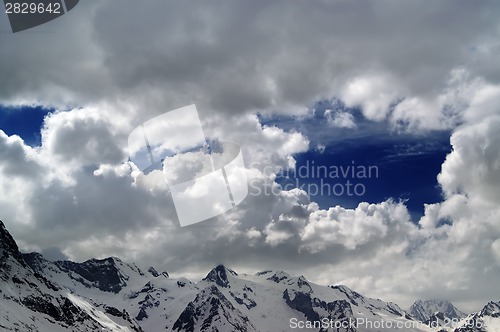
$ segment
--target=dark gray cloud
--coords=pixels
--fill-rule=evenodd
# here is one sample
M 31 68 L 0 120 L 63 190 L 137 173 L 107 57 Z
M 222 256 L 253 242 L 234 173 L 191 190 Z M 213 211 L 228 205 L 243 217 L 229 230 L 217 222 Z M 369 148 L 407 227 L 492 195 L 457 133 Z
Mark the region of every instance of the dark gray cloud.
M 135 100 L 142 112 L 153 114 L 160 108 L 169 109 L 195 102 L 204 109 L 227 112 L 244 112 L 257 109 L 265 111 L 278 110 L 285 112 L 301 110 L 319 98 L 339 95 L 349 81 L 358 77 L 376 77 L 393 83 L 385 90 L 394 98 L 417 97 L 433 100 L 445 88 L 452 70 L 463 65 L 480 75 L 498 71 L 498 65 L 491 60 L 498 37 L 498 5 L 491 2 L 471 3 L 467 1 L 439 2 L 423 5 L 416 1 L 405 2 L 381 1 L 376 3 L 337 1 L 319 1 L 313 6 L 304 2 L 277 1 L 246 4 L 224 1 L 214 3 L 171 1 L 167 2 L 153 1 L 139 5 L 131 1 L 108 1 L 99 3 L 85 2 L 67 16 L 23 34 L 1 34 L 1 43 L 7 46 L 0 51 L 0 69 L 9 80 L 2 83 L 3 100 L 17 100 L 43 98 L 49 103 L 73 102 L 79 105 L 98 100 L 119 98 Z M 483 63 L 488 63 L 494 68 L 482 69 Z

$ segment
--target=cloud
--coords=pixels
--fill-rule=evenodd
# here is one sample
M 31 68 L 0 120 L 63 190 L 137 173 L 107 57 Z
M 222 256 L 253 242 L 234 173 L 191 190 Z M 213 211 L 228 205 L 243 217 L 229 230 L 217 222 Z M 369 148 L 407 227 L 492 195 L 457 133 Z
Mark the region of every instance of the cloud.
M 2 211 L 13 211 L 6 216 L 25 250 L 39 250 L 56 245 L 65 254 L 76 260 L 115 254 L 136 257 L 152 254 L 142 248 L 128 248 L 129 241 L 141 241 L 153 232 L 159 240 L 160 247 L 165 241 L 170 244 L 167 250 L 192 252 L 199 241 L 181 242 L 192 233 L 178 229 L 178 221 L 172 201 L 165 185 L 153 187 L 144 184 L 145 177 L 134 177 L 134 165 L 126 162 L 126 156 L 123 152 L 126 139 L 121 127 L 111 123 L 94 108 L 57 113 L 46 119 L 43 127 L 42 146 L 37 149 L 30 148 L 17 136 L 8 136 L 1 131 L 2 160 L 1 167 L 2 198 L 0 204 L 6 208 Z M 278 128 L 262 126 L 254 116 L 239 118 L 237 123 L 226 120 L 226 132 L 219 137 L 232 141 L 248 143 L 243 146 L 250 169 L 247 176 L 258 185 L 269 186 L 270 181 L 261 172 L 270 165 L 282 165 L 287 168 L 293 161 L 292 155 L 308 148 L 308 139 L 296 132 L 288 133 Z M 164 162 L 168 172 L 150 180 L 164 183 L 166 175 L 172 177 L 171 181 L 176 182 L 211 168 L 204 154 L 189 153 L 170 158 Z M 209 233 L 202 227 L 194 227 L 192 231 L 207 242 L 224 234 L 242 235 L 247 234 L 252 241 L 260 232 L 253 223 L 244 224 L 240 221 L 229 227 L 223 217 Z M 161 250 L 149 258 L 153 262 L 163 261 Z M 267 197 L 267 201 L 272 205 L 275 197 Z M 209 133 L 214 129 L 207 120 Z M 179 242 L 171 240 L 171 236 L 183 240 Z M 253 206 L 248 206 L 248 212 L 252 213 Z M 186 162 L 192 169 L 184 167 Z M 263 180 L 262 184 L 258 184 L 259 178 Z
M 326 145 L 322 144 L 321 145 L 320 143 L 316 145 L 315 150 L 316 151 L 320 153 L 320 154 L 324 153 L 324 152 L 326 149 Z
M 308 250 L 314 252 L 326 250 L 330 246 L 334 246 L 339 244 L 349 250 L 355 250 L 358 246 L 362 246 L 370 243 L 385 243 L 389 237 L 388 232 L 401 232 L 406 235 L 411 233 L 413 225 L 410 221 L 409 213 L 402 203 L 395 204 L 390 201 L 379 204 L 374 204 L 362 203 L 355 209 L 346 209 L 339 206 L 334 207 L 327 210 L 319 210 L 312 213 L 309 217 L 309 222 L 302 232 L 302 240 L 301 249 Z M 404 226 L 403 232 L 399 229 Z
M 361 107 L 363 114 L 367 119 L 375 121 L 380 121 L 384 120 L 390 111 L 390 105 L 395 102 L 401 97 L 395 89 L 396 84 L 397 83 L 387 77 L 379 75 L 380 76 L 357 77 L 348 82 L 341 93 L 341 97 L 347 107 Z
M 0 99 L 7 103 L 34 102 L 64 107 L 88 105 L 89 102 L 108 101 L 136 105 L 145 120 L 164 111 L 195 102 L 199 108 L 224 113 L 245 113 L 251 111 L 294 113 L 303 113 L 305 108 L 319 99 L 340 96 L 346 104 L 362 106 L 362 112 L 369 119 L 380 121 L 389 116 L 391 104 L 403 98 L 420 102 L 408 106 L 429 105 L 446 89 L 450 75 L 458 68 L 465 65 L 473 78 L 485 75 L 486 71 L 478 66 L 491 57 L 498 37 L 495 33 L 498 22 L 489 14 L 496 7 L 486 3 L 473 6 L 466 1 L 454 2 L 451 16 L 449 2 L 435 3 L 424 8 L 415 2 L 396 4 L 392 1 L 383 1 L 367 7 L 343 1 L 323 2 L 313 5 L 280 1 L 245 5 L 220 0 L 220 6 L 173 1 L 168 3 L 153 1 L 139 7 L 116 0 L 103 3 L 87 3 L 79 5 L 78 11 L 66 18 L 42 26 L 33 31 L 64 31 L 66 42 L 62 44 L 57 33 L 45 33 L 42 41 L 27 32 L 25 44 L 14 34 L 2 34 L 0 41 L 5 46 L 0 53 L 1 77 L 10 77 L 1 90 Z M 410 121 L 422 121 L 422 126 L 436 128 L 436 118 L 431 124 L 426 123 L 429 112 L 414 112 L 417 116 Z M 413 113 L 405 110 L 405 118 Z M 140 17 L 148 17 L 146 23 Z
M 23 140 L 18 135 L 8 136 L 4 131 L 0 130 L 0 158 L 3 162 L 0 164 L 0 168 L 3 174 L 12 177 L 16 176 L 18 177 L 35 178 L 43 172 L 43 168 L 40 164 L 36 151 L 32 148 L 24 144 Z
M 50 154 L 54 161 L 61 164 L 70 163 L 75 163 L 80 166 L 104 163 L 118 163 L 124 160 L 125 154 L 122 148 L 118 145 L 119 141 L 112 131 L 114 129 L 111 121 L 104 112 L 91 108 L 75 109 L 70 112 L 60 112 L 52 114 L 46 117 L 42 131 L 42 141 L 44 153 Z
M 491 116 L 474 125 L 465 126 L 456 130 L 451 137 L 451 141 L 454 151 L 448 155 L 442 167 L 442 170 L 438 178 L 445 194 L 449 196 L 459 193 L 466 193 L 478 199 L 497 204 L 499 203 L 498 197 L 500 197 L 500 154 L 498 150 L 498 144 L 500 144 L 500 116 Z
M 185 228 L 179 228 L 170 197 L 165 188 L 149 189 L 139 183 L 128 163 L 96 165 L 98 153 L 108 151 L 109 147 L 97 145 L 97 150 L 90 153 L 81 153 L 60 171 L 57 162 L 63 154 L 55 153 L 52 145 L 45 146 L 47 139 L 38 150 L 28 147 L 19 137 L 2 135 L 4 157 L 2 164 L 2 211 L 9 211 L 7 222 L 25 250 L 47 250 L 55 257 L 67 256 L 76 260 L 113 255 L 165 268 L 180 274 L 198 275 L 215 263 L 221 262 L 248 270 L 275 267 L 306 275 L 310 279 L 323 283 L 344 283 L 363 293 L 408 304 L 413 298 L 437 295 L 447 297 L 471 308 L 480 305 L 488 295 L 489 287 L 500 274 L 499 267 L 490 263 L 498 261 L 498 241 L 500 230 L 495 221 L 500 216 L 494 182 L 498 155 L 490 146 L 495 146 L 497 129 L 500 122 L 495 116 L 474 124 L 460 126 L 452 135 L 453 150 L 443 165 L 439 180 L 446 195 L 444 202 L 427 206 L 419 228 L 413 223 L 403 202 L 360 203 L 354 210 L 339 206 L 323 209 L 308 200 L 306 193 L 298 189 L 284 191 L 279 189 L 272 174 L 265 174 L 266 166 L 289 165 L 290 156 L 308 146 L 307 139 L 297 133 L 260 125 L 255 116 L 239 117 L 233 126 L 222 126 L 221 136 L 238 141 L 247 141 L 243 146 L 251 163 L 247 175 L 251 183 L 249 196 L 243 203 L 223 216 Z M 48 120 L 44 128 L 47 136 L 65 130 L 78 141 L 80 133 L 65 121 Z M 19 172 L 16 176 L 16 190 L 13 196 L 9 186 L 7 160 L 14 164 L 20 160 L 34 172 Z M 112 126 L 103 132 L 103 125 L 89 112 L 86 131 L 107 137 L 117 129 Z M 65 120 L 83 123 L 76 115 Z M 217 129 L 208 121 L 210 133 L 215 134 Z M 466 172 L 472 165 L 478 169 L 474 173 Z M 184 171 L 173 164 L 171 170 Z M 264 188 L 275 188 L 265 195 Z M 35 161 L 26 164 L 28 156 Z M 104 152 L 103 161 L 109 160 Z
M 357 127 L 355 121 L 354 117 L 351 113 L 339 111 L 326 110 L 324 114 L 327 121 L 330 126 L 335 127 L 344 128 L 348 128 L 352 129 Z

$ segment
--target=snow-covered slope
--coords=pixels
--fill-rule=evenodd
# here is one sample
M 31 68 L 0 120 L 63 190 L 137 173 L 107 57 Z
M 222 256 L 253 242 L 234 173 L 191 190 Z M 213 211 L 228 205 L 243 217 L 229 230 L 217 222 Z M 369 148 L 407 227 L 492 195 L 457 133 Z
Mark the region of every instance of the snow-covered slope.
M 273 332 L 297 330 L 318 331 L 378 331 L 387 329 L 405 331 L 498 331 L 499 303 L 491 302 L 482 311 L 463 318 L 454 328 L 439 326 L 431 329 L 404 311 L 396 304 L 366 297 L 344 286 L 321 286 L 310 282 L 302 276 L 294 277 L 283 271 L 264 271 L 254 275 L 242 274 L 220 265 L 211 270 L 203 280 L 194 283 L 184 278 L 173 279 L 165 272 L 159 273 L 153 268 L 145 268 L 124 262 L 117 258 L 95 259 L 80 263 L 65 261 L 50 262 L 38 253 L 21 254 L 14 240 L 0 221 L 0 331 L 38 331 L 42 332 L 63 331 L 143 331 L 147 332 L 168 331 L 224 331 Z M 441 311 L 448 315 L 462 314 L 452 306 L 421 301 L 418 313 L 422 313 L 421 318 L 430 318 Z M 486 329 L 465 329 L 480 321 Z
M 199 292 L 194 300 L 189 303 L 174 324 L 173 329 L 177 331 L 202 331 L 206 330 L 215 331 L 235 331 L 248 332 L 257 331 L 248 317 L 235 307 L 221 292 L 217 286 L 212 285 L 203 289 Z
M 410 307 L 409 312 L 411 316 L 420 321 L 425 323 L 430 326 L 441 326 L 445 327 L 453 322 L 456 322 L 466 317 L 467 315 L 456 308 L 451 302 L 443 300 L 418 300 Z
M 121 319 L 121 324 L 114 323 L 115 316 L 107 310 L 100 310 L 90 305 L 85 309 L 78 304 L 85 303 L 76 295 L 72 296 L 69 291 L 47 278 L 43 274 L 33 271 L 25 262 L 14 240 L 0 221 L 0 331 L 66 331 L 70 330 L 75 331 L 141 331 L 140 327 L 133 320 Z
M 480 311 L 472 314 L 468 316 L 457 324 L 457 327 L 454 332 L 481 332 L 485 331 L 490 332 L 500 332 L 500 301 L 496 302 L 491 301 Z
M 316 322 L 316 331 L 321 327 L 329 331 L 364 331 L 375 330 L 383 324 L 394 329 L 410 331 L 419 324 L 413 324 L 410 316 L 395 304 L 365 297 L 341 285 L 328 287 L 317 285 L 306 280 L 303 276 L 293 277 L 282 271 L 264 271 L 254 276 L 244 275 L 235 276 L 229 275 L 228 287 L 224 289 L 237 303 L 242 302 L 240 310 L 247 315 L 260 331 L 288 331 L 293 327 L 307 326 L 307 321 Z M 408 326 L 404 326 L 405 322 L 409 322 Z M 396 328 L 399 324 L 403 328 Z M 424 326 L 423 330 L 427 330 Z

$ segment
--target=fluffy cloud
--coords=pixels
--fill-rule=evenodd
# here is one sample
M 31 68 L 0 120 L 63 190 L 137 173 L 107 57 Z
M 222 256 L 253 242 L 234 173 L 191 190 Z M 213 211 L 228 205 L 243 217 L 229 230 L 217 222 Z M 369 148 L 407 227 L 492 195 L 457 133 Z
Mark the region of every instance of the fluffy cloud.
M 0 129 L 0 158 L 3 162 L 0 167 L 4 175 L 12 177 L 20 177 L 35 178 L 43 173 L 43 169 L 39 161 L 38 155 L 34 149 L 25 145 L 22 139 L 18 136 L 8 136 Z
M 390 105 L 396 102 L 398 98 L 402 97 L 396 89 L 395 91 L 396 82 L 388 77 L 378 76 L 370 76 L 368 77 L 357 77 L 347 83 L 341 94 L 341 97 L 348 107 L 361 107 L 364 116 L 369 120 L 380 121 L 385 119 L 390 110 Z
M 356 128 L 356 125 L 354 117 L 351 113 L 339 111 L 326 110 L 324 114 L 326 118 L 329 125 L 334 127 L 345 128 Z
M 174 206 L 166 185 L 166 179 L 174 183 L 194 174 L 198 175 L 211 168 L 204 154 L 194 153 L 176 156 L 165 161 L 167 173 L 152 177 L 137 176 L 133 164 L 126 163 L 126 137 L 123 126 L 112 123 L 95 108 L 85 108 L 52 114 L 45 120 L 42 136 L 42 146 L 35 149 L 25 145 L 21 138 L 1 133 L 0 139 L 2 159 L 1 168 L 2 197 L 0 203 L 7 214 L 3 218 L 9 224 L 25 250 L 41 250 L 58 246 L 67 257 L 79 260 L 97 256 L 118 255 L 163 264 L 163 252 L 184 252 L 188 257 L 202 244 L 210 246 L 213 239 L 220 238 L 221 247 L 217 244 L 212 250 L 214 256 L 222 254 L 226 239 L 232 241 L 237 237 L 252 241 L 259 238 L 260 231 L 254 222 L 246 222 L 239 215 L 249 214 L 248 219 L 258 216 L 253 211 L 255 202 L 246 202 L 247 206 L 235 215 L 236 221 L 230 215 L 212 220 L 209 232 L 203 225 L 186 230 L 179 229 Z M 296 131 L 288 133 L 275 127 L 262 126 L 256 116 L 239 117 L 238 122 L 218 121 L 205 117 L 208 134 L 220 134 L 220 138 L 241 143 L 249 166 L 248 177 L 255 188 L 274 185 L 269 176 L 262 173 L 266 167 L 277 165 L 287 167 L 294 162 L 292 155 L 308 149 L 308 140 Z M 262 221 L 268 220 L 272 208 L 280 199 L 271 195 L 265 198 L 257 197 L 252 199 L 267 201 L 268 208 L 263 210 Z M 173 267 L 182 268 L 184 254 L 173 256 Z M 158 242 L 148 247 L 130 245 L 152 239 Z M 204 262 L 206 257 L 200 257 L 198 262 Z M 222 128 L 225 132 L 216 132 L 217 128 Z M 149 177 L 152 182 L 153 186 L 147 183 Z M 185 162 L 193 168 L 185 168 Z M 221 126 L 212 126 L 217 121 Z
M 453 153 L 448 155 L 438 179 L 445 193 L 450 196 L 456 193 L 466 193 L 480 200 L 498 204 L 500 195 L 500 153 L 498 149 L 500 142 L 500 116 L 490 116 L 476 124 L 463 127 L 454 132 L 451 138 L 451 143 L 454 149 Z
M 94 108 L 87 108 L 83 109 L 75 109 L 69 112 L 60 112 L 51 114 L 45 119 L 42 135 L 43 152 L 47 154 L 63 167 L 61 164 L 74 163 L 79 166 L 107 163 L 119 163 L 124 159 L 125 155 L 123 149 L 118 144 L 120 143 L 113 131 L 115 129 L 107 114 Z
M 325 250 L 329 246 L 334 246 L 339 244 L 350 250 L 355 250 L 357 247 L 365 245 L 371 242 L 375 243 L 387 245 L 386 241 L 389 239 L 388 232 L 402 232 L 405 236 L 411 233 L 413 225 L 410 221 L 409 215 L 405 207 L 401 204 L 395 204 L 389 201 L 379 204 L 374 204 L 362 203 L 355 209 L 346 209 L 339 206 L 331 208 L 327 211 L 321 210 L 313 212 L 309 217 L 310 221 L 305 228 L 302 234 L 303 241 L 302 248 L 313 252 Z

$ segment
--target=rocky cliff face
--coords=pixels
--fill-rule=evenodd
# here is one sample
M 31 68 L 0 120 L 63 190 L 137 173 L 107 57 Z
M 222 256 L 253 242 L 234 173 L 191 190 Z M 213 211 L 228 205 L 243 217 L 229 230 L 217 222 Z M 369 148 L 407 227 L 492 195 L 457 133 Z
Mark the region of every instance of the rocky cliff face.
M 110 310 L 102 312 L 103 317 L 99 317 L 83 306 L 86 301 L 82 300 L 76 295 L 69 297 L 69 291 L 46 277 L 43 273 L 43 269 L 33 269 L 28 265 L 14 240 L 0 220 L 0 277 L 3 281 L 0 285 L 0 330 L 5 331 L 61 331 L 65 330 L 84 331 L 101 330 L 116 318 Z M 134 331 L 143 331 L 134 321 L 124 319 L 120 312 L 121 319 L 127 323 L 122 326 L 117 324 L 110 324 L 116 327 L 126 327 Z M 41 260 L 41 255 L 32 257 Z
M 412 316 L 420 321 L 425 322 L 433 319 L 443 319 L 447 318 L 452 319 L 463 319 L 466 315 L 455 307 L 453 304 L 448 301 L 440 300 L 418 300 L 411 306 L 409 312 Z

